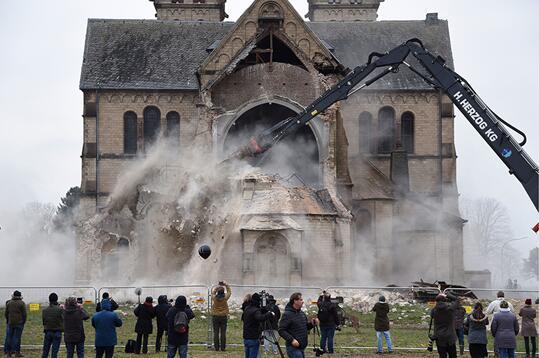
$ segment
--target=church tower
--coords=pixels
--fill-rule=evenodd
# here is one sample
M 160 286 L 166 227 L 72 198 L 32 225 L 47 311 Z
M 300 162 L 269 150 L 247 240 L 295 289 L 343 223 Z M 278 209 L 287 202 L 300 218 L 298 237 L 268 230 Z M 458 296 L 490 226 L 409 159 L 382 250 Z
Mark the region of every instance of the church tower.
M 159 20 L 170 20 L 193 21 L 205 21 L 220 22 L 229 16 L 225 12 L 225 4 L 226 0 L 149 0 L 153 2 L 156 10 L 156 18 Z
M 345 22 L 360 21 L 364 22 L 375 21 L 377 18 L 377 12 L 380 5 L 384 0 L 308 0 L 309 6 L 309 11 L 306 16 L 312 21 L 323 22 L 334 21 Z

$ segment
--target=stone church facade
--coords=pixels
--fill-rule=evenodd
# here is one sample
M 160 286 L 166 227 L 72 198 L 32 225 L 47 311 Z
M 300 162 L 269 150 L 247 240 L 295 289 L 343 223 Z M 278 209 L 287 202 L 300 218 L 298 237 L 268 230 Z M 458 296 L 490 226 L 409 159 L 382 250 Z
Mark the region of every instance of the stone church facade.
M 197 141 L 216 153 L 224 152 L 232 135 L 239 135 L 265 112 L 274 114 L 264 125 L 299 112 L 356 66 L 365 63 L 371 51 L 384 52 L 411 38 L 420 38 L 430 50 L 442 55 L 452 67 L 452 56 L 447 22 L 432 14 L 419 21 L 377 21 L 377 9 L 384 0 L 340 1 L 309 0 L 309 21 L 304 21 L 287 0 L 255 0 L 236 22 L 226 22 L 225 0 L 153 0 L 156 10 L 156 20 L 89 20 L 80 86 L 84 101 L 84 140 L 82 156 L 82 215 L 89 217 L 105 205 L 121 174 L 160 132 L 170 132 L 185 148 Z M 362 282 L 363 273 L 376 282 L 405 284 L 412 280 L 443 280 L 462 283 L 464 279 L 462 228 L 464 221 L 459 215 L 454 141 L 453 108 L 449 99 L 406 69 L 401 69 L 318 115 L 299 136 L 314 147 L 314 170 L 297 169 L 308 185 L 295 195 L 303 200 L 281 211 L 268 207 L 264 194 L 267 190 L 282 194 L 283 208 L 292 202 L 291 190 L 283 190 L 280 184 L 247 179 L 242 183 L 249 199 L 240 230 L 228 246 L 229 251 L 241 255 L 242 263 L 228 265 L 227 277 L 240 277 L 243 283 L 264 283 L 261 271 L 279 268 L 280 284 Z M 302 247 L 315 247 L 318 257 L 303 257 Z M 272 266 L 256 267 L 259 262 L 273 262 Z M 121 244 L 129 247 L 131 238 Z

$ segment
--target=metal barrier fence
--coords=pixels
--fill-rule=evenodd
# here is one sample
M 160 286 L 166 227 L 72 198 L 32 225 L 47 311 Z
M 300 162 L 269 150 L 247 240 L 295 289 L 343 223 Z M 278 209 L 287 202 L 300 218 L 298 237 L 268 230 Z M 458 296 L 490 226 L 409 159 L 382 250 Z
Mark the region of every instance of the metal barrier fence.
M 0 300 L 0 307 L 4 307 L 6 301 L 10 299 L 14 291 L 17 290 L 21 292 L 24 300 L 27 303 L 48 304 L 48 300 L 49 294 L 53 292 L 57 293 L 61 301 L 70 296 L 76 297 L 88 302 L 95 303 L 98 297 L 98 292 L 96 288 L 89 286 L 30 286 L 12 287 L 0 286 L 0 297 L 5 299 Z
M 245 295 L 264 290 L 274 296 L 282 311 L 293 292 L 302 292 L 304 298 L 306 310 L 311 314 L 315 313 L 316 300 L 323 291 L 329 292 L 333 296 L 344 296 L 344 306 L 351 309 L 359 315 L 369 313 L 372 306 L 377 302 L 380 295 L 385 295 L 391 305 L 400 306 L 399 313 L 409 309 L 401 306 L 414 305 L 416 294 L 427 289 L 434 295 L 441 292 L 438 288 L 409 286 L 397 287 L 356 286 L 330 286 L 325 288 L 309 286 L 284 286 L 238 285 L 230 284 L 232 293 L 229 305 L 231 312 L 238 312 Z M 96 288 L 89 286 L 59 286 L 53 287 L 41 286 L 39 287 L 0 287 L 0 297 L 9 298 L 15 289 L 21 291 L 26 303 L 47 303 L 49 292 L 56 292 L 62 300 L 69 296 L 82 297 L 87 301 L 98 302 L 103 292 L 107 292 L 119 303 L 128 304 L 127 309 L 134 308 L 139 298 L 135 292 L 136 286 L 115 286 Z M 193 345 L 200 345 L 212 348 L 213 342 L 211 311 L 212 306 L 211 293 L 215 286 L 209 287 L 203 284 L 192 285 L 169 285 L 141 286 L 141 302 L 147 296 L 157 297 L 161 295 L 166 295 L 173 300 L 179 295 L 186 296 L 189 304 L 207 318 L 207 337 L 200 336 L 200 325 L 198 331 L 199 337 L 189 337 Z M 505 298 L 514 304 L 516 312 L 523 303 L 524 298 L 531 298 L 535 303 L 535 298 L 539 297 L 539 289 L 501 289 L 505 294 Z M 471 291 L 482 300 L 493 300 L 500 289 L 470 288 L 451 288 L 443 291 Z M 341 344 L 335 346 L 339 349 L 353 350 L 376 349 L 370 343 L 370 338 L 359 344 L 351 344 L 345 340 L 341 340 Z M 429 307 L 425 305 L 420 305 L 423 317 L 417 316 L 417 334 L 426 334 L 424 315 L 428 314 Z M 396 333 L 403 330 L 396 313 L 390 313 L 391 320 L 395 322 L 397 329 Z M 394 347 L 398 350 L 413 351 L 426 349 L 416 346 Z M 133 321 L 129 320 L 130 324 L 121 328 L 122 335 L 131 334 Z M 242 346 L 242 342 L 231 341 L 227 345 L 234 347 Z M 121 315 L 126 316 L 133 314 L 122 307 Z M 368 331 L 364 325 L 361 332 L 370 331 L 370 325 Z M 359 316 L 363 320 L 368 316 Z M 311 344 L 312 336 L 308 339 Z M 235 331 L 236 338 L 239 332 Z

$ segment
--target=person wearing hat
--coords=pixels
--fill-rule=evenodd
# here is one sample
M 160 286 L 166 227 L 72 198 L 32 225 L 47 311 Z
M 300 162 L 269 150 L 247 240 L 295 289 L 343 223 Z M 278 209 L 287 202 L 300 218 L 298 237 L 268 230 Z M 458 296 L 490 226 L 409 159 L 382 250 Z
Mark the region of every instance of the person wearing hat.
M 44 340 L 43 345 L 42 358 L 47 358 L 51 351 L 51 358 L 56 358 L 60 347 L 63 329 L 64 310 L 58 305 L 58 295 L 54 292 L 49 295 L 49 306 L 42 311 L 42 318 L 44 329 Z
M 526 354 L 526 358 L 530 358 L 530 348 L 529 344 L 531 339 L 532 350 L 531 348 L 531 357 L 536 358 L 536 342 L 537 332 L 534 320 L 535 320 L 536 316 L 536 310 L 532 306 L 532 300 L 528 298 L 525 301 L 525 306 L 521 308 L 519 314 L 522 318 L 521 329 L 521 334 L 524 338 Z
M 137 318 L 135 327 L 135 331 L 137 334 L 137 343 L 135 349 L 135 354 L 141 354 L 141 344 L 142 346 L 142 353 L 147 355 L 148 349 L 148 339 L 149 335 L 153 333 L 153 323 L 152 321 L 156 316 L 155 308 L 153 306 L 153 298 L 150 296 L 145 298 L 145 302 L 141 304 L 139 303 L 135 309 L 134 314 Z
M 164 332 L 168 331 L 168 322 L 166 316 L 168 311 L 172 306 L 168 301 L 167 295 L 160 295 L 158 298 L 158 303 L 155 308 L 156 318 L 156 322 L 157 330 L 155 348 L 156 346 L 156 352 L 160 352 L 162 344 L 162 339 Z
M 254 293 L 251 298 L 249 305 L 245 307 L 242 317 L 243 323 L 243 334 L 245 358 L 257 358 L 259 353 L 261 330 L 261 323 L 271 318 L 275 314 L 271 312 L 262 313 L 260 308 L 261 298 L 258 293 Z
M 214 339 L 214 349 L 217 351 L 225 351 L 226 347 L 226 336 L 227 324 L 229 312 L 228 301 L 231 296 L 231 288 L 226 282 L 222 281 L 212 289 L 212 306 L 211 310 Z
M 385 339 L 386 343 L 389 353 L 392 353 L 393 349 L 389 329 L 390 331 L 390 322 L 388 316 L 389 310 L 389 306 L 387 302 L 386 303 L 386 298 L 382 295 L 372 309 L 375 313 L 374 327 L 376 332 L 377 338 L 377 354 L 382 354 L 383 348 L 382 335 Z
M 500 311 L 494 315 L 491 327 L 491 332 L 494 338 L 496 347 L 498 348 L 500 358 L 515 358 L 516 338 L 519 332 L 519 325 L 518 320 L 514 313 L 511 312 L 507 301 L 501 301 L 500 306 Z
M 24 327 L 27 318 L 26 305 L 22 299 L 22 295 L 20 291 L 16 290 L 13 294 L 11 299 L 6 303 L 5 316 L 8 328 L 6 332 L 6 338 L 8 349 L 7 356 L 23 357 L 20 351 L 21 340 Z
M 496 300 L 492 301 L 487 308 L 486 313 L 488 315 L 492 315 L 496 313 L 500 312 L 500 306 L 501 302 L 505 301 L 505 296 L 503 291 L 498 291 Z M 498 348 L 495 340 L 494 345 L 495 358 L 499 356 L 499 353 Z M 507 302 L 508 303 L 508 307 L 512 313 L 513 311 L 514 313 L 514 309 L 511 303 Z

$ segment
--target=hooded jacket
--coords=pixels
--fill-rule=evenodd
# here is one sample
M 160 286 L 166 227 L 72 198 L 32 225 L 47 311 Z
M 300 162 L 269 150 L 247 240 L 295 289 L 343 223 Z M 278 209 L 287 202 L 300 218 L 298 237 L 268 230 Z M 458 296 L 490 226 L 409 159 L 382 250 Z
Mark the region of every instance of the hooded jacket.
M 495 345 L 499 348 L 507 348 L 512 349 L 516 348 L 516 336 L 519 331 L 519 326 L 518 321 L 514 313 L 510 312 L 509 308 L 505 309 L 501 308 L 501 311 L 495 314 L 492 323 L 491 328 L 491 332 L 494 337 Z
M 385 332 L 390 330 L 390 323 L 388 315 L 389 311 L 389 304 L 386 302 L 377 302 L 372 309 L 375 313 L 374 327 L 376 332 Z
M 81 307 L 79 307 L 75 304 L 76 305 L 66 305 L 64 313 L 64 339 L 65 343 L 72 343 L 76 344 L 85 341 L 85 335 L 83 321 L 89 319 L 89 316 L 85 310 Z
M 291 302 L 286 305 L 285 310 L 279 323 L 278 333 L 286 341 L 286 345 L 289 347 L 295 338 L 300 344 L 299 349 L 304 350 L 308 344 L 308 331 L 313 328 L 312 323 L 308 322 L 307 316 L 305 314 L 301 309 L 295 310 Z
M 145 302 L 138 305 L 134 311 L 134 313 L 137 318 L 135 328 L 135 332 L 139 334 L 153 334 L 153 324 L 152 320 L 156 315 L 155 309 L 152 304 L 153 303 Z
M 229 312 L 228 301 L 231 295 L 231 290 L 229 285 L 225 284 L 226 291 L 222 297 L 218 294 L 219 290 L 222 286 L 215 287 L 212 291 L 212 307 L 211 312 L 212 316 L 228 316 Z
M 173 306 L 167 301 L 167 297 L 163 295 L 162 295 L 158 297 L 158 304 L 155 308 L 157 325 L 158 330 L 165 331 L 169 330 L 168 329 L 168 322 L 166 316 L 168 310 Z
M 470 315 L 468 315 L 464 323 L 464 327 L 468 327 L 468 340 L 469 344 L 487 344 L 488 342 L 486 328 L 489 322 L 488 317 L 481 312 L 480 316 L 479 312 L 474 310 Z
M 112 312 L 112 304 L 107 300 L 103 300 L 101 303 L 101 311 L 95 314 L 92 318 L 92 325 L 95 329 L 95 346 L 100 347 L 115 346 L 117 343 L 116 327 L 122 326 L 122 321 L 116 313 Z
M 5 311 L 5 317 L 7 322 L 9 326 L 14 326 L 23 325 L 26 323 L 27 315 L 26 309 L 26 305 L 20 296 L 14 296 L 11 300 L 7 301 Z
M 269 323 L 272 316 L 273 316 L 271 312 L 262 313 L 261 309 L 259 308 L 260 302 L 257 294 L 254 294 L 252 299 L 249 305 L 245 307 L 242 317 L 243 323 L 243 339 L 259 339 L 262 331 L 261 325 L 266 319 Z
M 318 310 L 317 316 L 320 322 L 320 327 L 326 327 L 335 328 L 339 323 L 339 319 L 336 306 L 335 304 L 331 303 L 330 299 L 323 296 L 321 296 L 318 300 L 317 304 Z
M 168 343 L 176 347 L 188 344 L 188 339 L 189 327 L 185 333 L 181 333 L 177 332 L 174 328 L 174 319 L 177 312 L 182 311 L 186 313 L 188 320 L 195 318 L 194 314 L 190 307 L 186 304 L 187 302 L 185 296 L 177 296 L 174 306 L 170 308 L 166 315 L 167 320 L 168 324 Z

